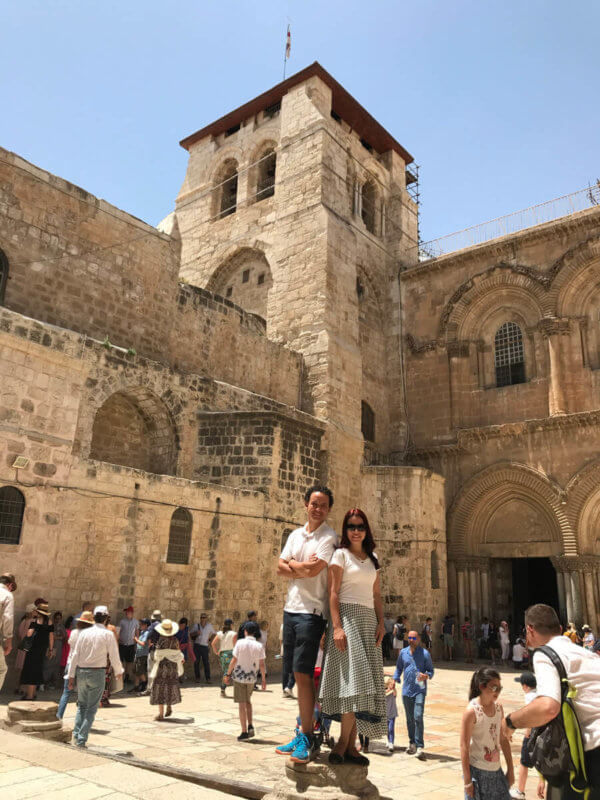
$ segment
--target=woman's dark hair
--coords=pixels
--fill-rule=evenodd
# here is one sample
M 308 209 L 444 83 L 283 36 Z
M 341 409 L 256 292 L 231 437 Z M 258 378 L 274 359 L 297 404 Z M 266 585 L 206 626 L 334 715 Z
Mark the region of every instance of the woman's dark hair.
M 76 623 L 76 629 L 80 630 L 87 629 L 91 627 L 88 623 L 84 622 L 78 620 Z
M 233 625 L 233 620 L 229 618 L 228 618 L 224 621 L 223 626 L 223 631 L 225 632 L 231 630 Z
M 55 619 L 58 617 L 62 618 L 62 612 L 60 611 L 55 611 L 53 615 L 53 619 Z
M 316 484 L 309 488 L 305 493 L 304 498 L 305 504 L 309 504 L 312 493 L 322 493 L 328 496 L 329 500 L 329 507 L 332 508 L 334 501 L 333 494 L 329 488 L 324 485 Z
M 186 627 L 188 624 L 188 618 L 184 617 L 182 617 L 179 621 L 180 626 L 182 624 L 184 624 Z
M 480 695 L 482 685 L 487 685 L 489 681 L 495 679 L 500 680 L 499 672 L 491 667 L 486 666 L 480 668 L 474 672 L 471 681 L 469 693 L 469 700 L 472 700 Z
M 65 626 L 68 630 L 71 627 L 74 617 L 73 615 L 69 615 L 66 620 L 65 622 Z
M 365 537 L 362 542 L 362 549 L 369 557 L 373 563 L 376 570 L 380 568 L 378 560 L 374 554 L 375 544 L 366 514 L 360 508 L 352 508 L 345 515 L 342 526 L 342 534 L 340 547 L 350 549 L 350 542 L 347 529 L 349 520 L 352 516 L 357 516 L 361 518 L 365 526 Z

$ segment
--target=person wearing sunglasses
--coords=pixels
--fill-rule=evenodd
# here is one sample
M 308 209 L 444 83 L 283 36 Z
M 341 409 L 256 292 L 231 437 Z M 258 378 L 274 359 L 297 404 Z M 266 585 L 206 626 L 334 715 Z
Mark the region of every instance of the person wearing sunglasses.
M 334 552 L 329 568 L 330 605 L 331 623 L 328 628 L 320 695 L 323 716 L 341 722 L 340 736 L 329 756 L 330 764 L 349 763 L 368 766 L 369 760 L 358 752 L 356 744 L 357 733 L 369 738 L 385 739 L 388 732 L 381 642 L 385 633 L 380 585 L 380 567 L 368 519 L 362 510 L 354 508 L 345 513 L 340 547 Z
M 399 683 L 403 675 L 402 700 L 404 705 L 409 743 L 407 755 L 416 755 L 420 759 L 424 759 L 424 710 L 428 681 L 435 675 L 430 652 L 421 646 L 419 634 L 412 629 L 408 634 L 408 646 L 401 651 L 399 655 L 394 676 L 394 680 Z
M 502 688 L 499 672 L 485 665 L 474 672 L 471 680 L 468 705 L 462 717 L 460 743 L 465 800 L 510 800 L 509 786 L 514 782 L 514 773 L 512 755 L 509 739 L 502 730 L 503 709 L 498 699 Z M 501 749 L 506 761 L 507 773 L 503 773 L 500 757 Z

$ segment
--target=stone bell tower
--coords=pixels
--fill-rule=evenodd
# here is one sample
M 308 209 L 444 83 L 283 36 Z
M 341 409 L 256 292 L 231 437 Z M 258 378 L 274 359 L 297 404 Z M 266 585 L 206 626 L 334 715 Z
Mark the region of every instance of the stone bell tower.
M 189 153 L 188 169 L 175 207 L 182 243 L 181 279 L 218 294 L 257 316 L 268 338 L 288 345 L 303 355 L 306 376 L 297 406 L 326 423 L 320 471 L 335 492 L 334 522 L 338 524 L 346 509 L 358 505 L 371 511 L 392 552 L 411 552 L 415 525 L 424 525 L 421 510 L 412 522 L 402 522 L 397 510 L 421 503 L 420 492 L 433 492 L 426 515 L 427 541 L 440 537 L 439 554 L 445 565 L 444 513 L 439 501 L 442 480 L 432 475 L 423 484 L 425 471 L 397 466 L 405 449 L 406 435 L 402 366 L 400 265 L 416 261 L 417 208 L 406 187 L 411 155 L 328 73 L 317 62 L 180 142 Z M 445 569 L 440 587 L 445 590 Z M 261 370 L 260 363 L 247 368 Z

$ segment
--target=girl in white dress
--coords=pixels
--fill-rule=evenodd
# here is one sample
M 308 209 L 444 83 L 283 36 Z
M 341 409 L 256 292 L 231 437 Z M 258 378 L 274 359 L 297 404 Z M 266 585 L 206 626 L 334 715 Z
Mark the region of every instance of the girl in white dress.
M 509 787 L 514 781 L 513 763 L 510 742 L 501 734 L 501 724 L 504 717 L 503 709 L 498 699 L 502 687 L 499 673 L 490 667 L 482 667 L 473 674 L 470 688 L 469 703 L 462 717 L 460 743 L 464 785 L 465 800 L 510 800 Z M 507 775 L 503 773 L 500 758 L 500 749 L 503 752 L 507 766 Z

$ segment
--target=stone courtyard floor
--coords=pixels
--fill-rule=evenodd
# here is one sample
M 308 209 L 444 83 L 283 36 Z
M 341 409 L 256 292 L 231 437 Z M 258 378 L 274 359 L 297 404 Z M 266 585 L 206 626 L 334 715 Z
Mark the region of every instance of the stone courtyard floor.
M 282 697 L 279 683 L 273 679 L 265 692 L 255 692 L 253 697 L 256 738 L 243 744 L 235 740 L 240 731 L 237 708 L 230 697 L 221 698 L 218 685 L 206 686 L 186 681 L 182 691 L 183 703 L 174 707 L 174 714 L 170 721 L 160 723 L 153 720 L 155 709 L 149 705 L 148 698 L 124 694 L 115 695 L 112 707 L 99 710 L 88 744 L 93 752 L 79 754 L 96 760 L 98 753 L 127 754 L 136 758 L 268 787 L 274 786 L 281 776 L 284 758 L 274 753 L 274 747 L 290 739 L 297 712 L 297 702 Z M 471 670 L 467 665 L 439 664 L 429 690 L 425 712 L 426 757 L 423 762 L 405 754 L 406 736 L 400 696 L 398 702 L 400 715 L 396 723 L 396 748 L 393 754 L 388 753 L 384 742 L 371 742 L 369 778 L 379 788 L 382 798 L 403 799 L 425 797 L 429 800 L 448 800 L 462 797 L 462 777 L 459 752 L 460 719 L 466 703 Z M 146 793 L 137 795 L 128 781 L 123 780 L 121 793 L 109 793 L 109 797 L 155 796 L 146 792 L 151 787 L 173 790 L 172 796 L 161 789 L 156 796 L 212 797 L 210 790 L 183 784 L 182 794 L 177 794 L 177 786 L 165 776 L 137 770 L 142 773 Z M 501 699 L 506 713 L 522 705 L 522 690 L 514 680 L 517 672 L 501 669 L 503 688 Z M 94 761 L 93 774 L 100 780 L 103 774 L 122 775 L 130 767 L 106 760 Z M 513 751 L 516 773 L 522 736 L 518 732 L 514 737 Z M 530 773 L 527 789 L 527 797 L 535 797 L 537 781 Z M 72 726 L 76 705 L 69 704 L 64 722 Z M 56 693 L 44 692 L 37 699 L 55 699 Z M 105 794 L 73 794 L 80 799 Z M 18 798 L 38 796 L 33 794 L 19 794 Z M 72 753 L 73 749 L 61 748 L 61 753 Z M 387 666 L 385 672 L 391 675 L 394 667 Z M 331 734 L 336 735 L 338 726 L 334 723 Z M 1 701 L 8 702 L 11 698 L 4 694 Z

